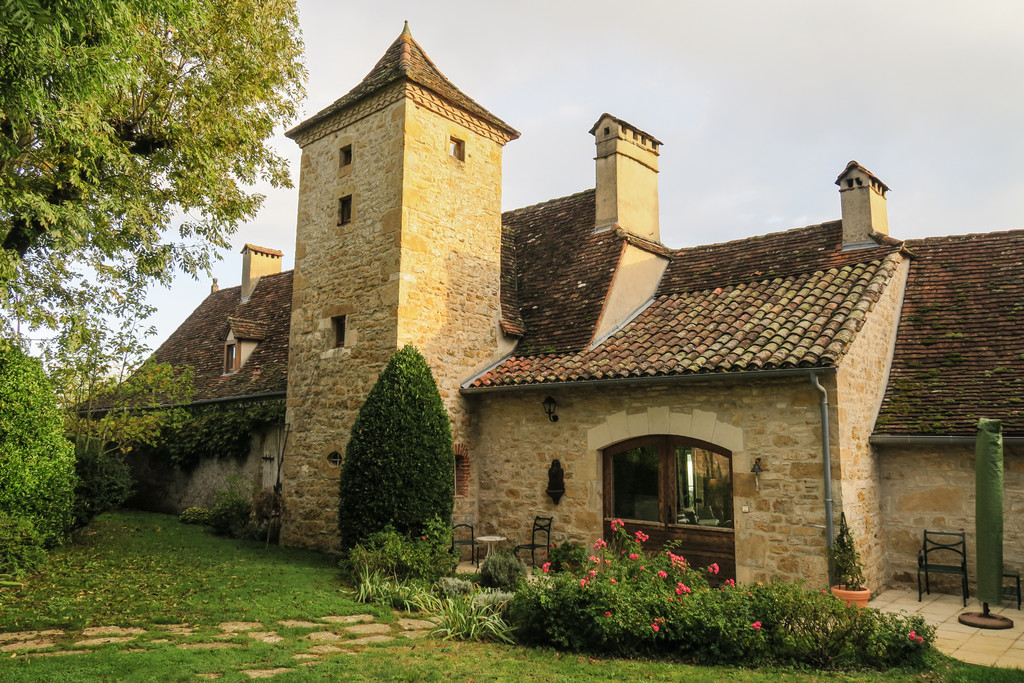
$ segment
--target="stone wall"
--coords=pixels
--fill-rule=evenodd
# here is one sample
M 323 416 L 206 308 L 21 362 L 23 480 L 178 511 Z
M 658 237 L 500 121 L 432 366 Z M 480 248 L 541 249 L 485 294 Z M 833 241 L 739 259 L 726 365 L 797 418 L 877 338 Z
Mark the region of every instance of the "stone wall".
M 887 383 L 909 265 L 909 261 L 904 259 L 869 314 L 842 362 L 836 378 L 837 390 L 830 402 L 838 427 L 838 449 L 833 452 L 834 512 L 837 529 L 840 511 L 844 511 L 858 548 L 869 588 L 876 591 L 884 587 L 886 574 L 883 543 L 884 531 L 881 518 L 881 498 L 879 466 L 869 441 Z
M 922 544 L 923 531 L 966 531 L 968 572 L 972 594 L 976 591 L 975 468 L 974 445 L 878 446 L 882 491 L 882 513 L 889 586 L 916 589 L 917 553 Z M 1004 567 L 1024 570 L 1024 508 L 1024 447 L 1004 447 Z M 932 577 L 933 589 L 956 594 L 960 593 L 958 577 Z
M 170 465 L 165 459 L 154 456 L 128 456 L 128 462 L 135 482 L 135 492 L 126 505 L 134 508 L 170 514 L 178 514 L 188 507 L 212 508 L 215 504 L 215 493 L 228 487 L 232 477 L 238 477 L 245 487 L 272 488 L 274 481 L 266 479 L 267 469 L 264 465 L 264 456 L 274 457 L 279 447 L 278 427 L 274 427 L 252 434 L 249 452 L 245 458 L 203 459 L 194 468 L 186 469 Z
M 552 543 L 567 540 L 589 543 L 602 535 L 603 507 L 602 449 L 627 439 L 650 434 L 669 434 L 708 441 L 732 451 L 737 578 L 742 581 L 806 578 L 813 585 L 825 585 L 827 577 L 818 393 L 803 373 L 791 377 L 742 383 L 726 378 L 708 381 L 659 384 L 489 392 L 472 395 L 477 415 L 477 448 L 471 453 L 478 475 L 478 533 L 500 533 L 518 544 L 527 540 L 534 515 L 554 516 Z M 557 457 L 564 468 L 566 494 L 556 506 L 545 493 L 548 466 Z M 557 399 L 559 422 L 550 422 L 540 405 L 547 394 Z M 763 458 L 759 492 L 750 470 L 756 456 Z M 834 394 L 834 384 L 827 374 L 821 382 Z

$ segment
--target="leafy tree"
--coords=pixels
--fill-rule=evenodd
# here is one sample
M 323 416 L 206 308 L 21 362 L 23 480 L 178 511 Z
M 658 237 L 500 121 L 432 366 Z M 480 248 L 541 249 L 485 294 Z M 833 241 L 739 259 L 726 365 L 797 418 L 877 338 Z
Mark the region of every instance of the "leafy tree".
M 0 340 L 0 510 L 29 520 L 48 545 L 59 543 L 71 527 L 75 480 L 75 462 L 72 444 L 65 438 L 60 410 L 51 386 L 38 360 L 30 358 L 9 342 Z
M 390 527 L 402 533 L 422 534 L 432 520 L 439 519 L 446 523 L 450 520 L 454 502 L 454 460 L 450 422 L 430 369 L 421 354 L 413 346 L 407 346 L 393 355 L 370 392 L 353 425 L 340 477 L 339 525 L 342 549 L 350 549 L 370 535 Z
M 82 315 L 63 315 L 62 310 L 82 311 L 128 285 L 156 281 L 167 283 L 177 269 L 194 275 L 204 271 L 238 225 L 254 216 L 263 198 L 249 188 L 256 180 L 287 187 L 287 163 L 266 144 L 276 124 L 294 117 L 304 77 L 295 0 L 4 0 L 0 14 L 0 301 L 9 314 L 5 325 L 55 328 L 81 321 Z

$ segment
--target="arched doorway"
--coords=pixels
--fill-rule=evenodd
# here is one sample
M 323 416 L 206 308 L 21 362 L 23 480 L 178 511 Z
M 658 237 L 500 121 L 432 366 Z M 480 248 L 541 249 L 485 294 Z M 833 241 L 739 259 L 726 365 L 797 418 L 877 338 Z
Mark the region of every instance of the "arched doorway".
M 611 538 L 610 521 L 622 518 L 630 532 L 640 529 L 650 536 L 650 543 L 660 548 L 673 539 L 680 541 L 682 553 L 693 566 L 704 567 L 716 562 L 720 568 L 719 578 L 735 578 L 735 546 L 732 473 L 732 452 L 706 442 L 674 436 L 646 436 L 628 440 L 607 448 L 603 451 L 604 495 L 604 534 Z

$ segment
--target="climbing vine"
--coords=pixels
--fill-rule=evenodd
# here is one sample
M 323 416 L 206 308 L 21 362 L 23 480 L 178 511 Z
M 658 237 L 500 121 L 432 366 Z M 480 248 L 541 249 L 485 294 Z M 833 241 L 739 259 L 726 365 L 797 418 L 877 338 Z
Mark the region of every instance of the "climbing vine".
M 186 408 L 180 418 L 165 426 L 156 445 L 152 447 L 138 447 L 135 452 L 150 452 L 167 458 L 172 464 L 186 468 L 193 467 L 204 459 L 244 458 L 249 453 L 250 437 L 253 432 L 271 425 L 284 423 L 285 405 L 283 400 L 203 405 Z

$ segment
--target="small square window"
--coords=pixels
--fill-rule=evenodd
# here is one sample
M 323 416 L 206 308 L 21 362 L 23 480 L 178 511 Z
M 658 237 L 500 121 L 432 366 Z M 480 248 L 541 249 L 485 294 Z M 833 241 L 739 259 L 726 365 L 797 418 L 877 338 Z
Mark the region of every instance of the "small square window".
M 352 161 L 352 145 L 348 145 L 340 148 L 339 155 L 340 167 L 345 167 L 351 165 Z
M 449 149 L 450 156 L 463 161 L 465 157 L 465 142 L 453 136 L 450 138 Z
M 332 324 L 334 344 L 335 348 L 339 348 L 344 347 L 346 330 L 346 316 L 345 315 L 332 317 Z
M 343 225 L 352 221 L 352 197 L 350 195 L 339 199 L 338 212 L 338 225 Z

